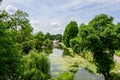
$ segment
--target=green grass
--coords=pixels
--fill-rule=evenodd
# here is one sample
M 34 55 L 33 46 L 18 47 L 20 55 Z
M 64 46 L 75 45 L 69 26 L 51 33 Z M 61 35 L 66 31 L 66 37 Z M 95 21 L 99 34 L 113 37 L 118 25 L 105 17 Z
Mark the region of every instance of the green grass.
M 115 52 L 115 56 L 116 55 L 120 57 L 120 50 L 116 50 Z
M 119 63 L 115 63 L 115 66 L 110 72 L 112 79 L 113 80 L 120 80 L 120 64 Z

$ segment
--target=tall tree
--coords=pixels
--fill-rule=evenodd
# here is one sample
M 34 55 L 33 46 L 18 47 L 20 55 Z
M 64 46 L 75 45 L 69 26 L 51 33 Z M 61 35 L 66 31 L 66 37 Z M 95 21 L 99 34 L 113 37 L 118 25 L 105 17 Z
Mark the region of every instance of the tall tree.
M 64 46 L 70 47 L 70 39 L 72 39 L 76 37 L 78 33 L 78 26 L 76 22 L 75 21 L 71 21 L 66 27 L 64 32 L 62 42 L 66 45 Z
M 88 25 L 80 28 L 80 30 L 78 36 L 80 39 L 80 44 L 84 44 L 80 46 L 84 48 L 85 49 L 87 49 L 91 51 L 94 55 L 94 60 L 97 67 L 97 70 L 98 72 L 103 74 L 106 80 L 110 80 L 110 76 L 109 72 L 114 66 L 114 61 L 113 57 L 114 55 L 114 51 L 118 46 L 120 44 L 116 44 L 120 42 L 120 35 L 119 37 L 120 32 L 119 30 L 120 26 L 117 26 L 117 27 L 112 23 L 113 19 L 114 18 L 105 14 L 101 14 L 99 15 L 98 15 L 90 21 Z
M 14 28 L 12 29 L 17 30 L 18 38 L 18 42 L 20 43 L 26 41 L 27 41 L 31 38 L 31 34 L 33 30 L 33 29 L 30 24 L 28 18 L 28 14 L 22 11 L 18 10 L 14 13 L 15 14 L 10 15 L 10 22 L 9 20 L 10 25 L 8 25 L 12 27 L 10 28 Z
M 4 18 L 9 15 L 4 12 L 3 11 L 0 15 L 0 80 L 7 80 L 8 78 L 10 79 L 14 79 L 12 78 L 18 75 L 18 72 L 20 69 L 19 70 L 20 66 L 20 56 L 21 58 L 18 46 L 16 43 L 16 34 L 15 36 L 9 27 L 8 29 L 8 25 L 7 22 L 6 22 L 2 19 Z

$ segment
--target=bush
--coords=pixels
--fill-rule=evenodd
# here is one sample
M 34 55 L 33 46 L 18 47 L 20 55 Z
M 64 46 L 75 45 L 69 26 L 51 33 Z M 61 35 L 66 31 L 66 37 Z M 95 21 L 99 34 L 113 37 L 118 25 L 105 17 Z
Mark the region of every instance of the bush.
M 39 54 L 33 51 L 32 50 L 29 54 L 23 57 L 24 64 L 23 77 L 25 80 L 47 80 L 49 77 L 50 64 L 48 58 L 44 55 L 40 53 Z
M 74 74 L 69 72 L 64 72 L 60 74 L 59 74 L 57 78 L 55 79 L 58 80 L 74 80 Z
M 81 50 L 80 45 L 79 47 L 80 44 L 78 39 L 76 38 L 72 39 L 70 41 L 70 46 L 75 53 L 79 53 Z
M 53 45 L 53 44 L 52 40 L 47 39 L 43 42 L 43 46 L 48 47 L 52 47 Z

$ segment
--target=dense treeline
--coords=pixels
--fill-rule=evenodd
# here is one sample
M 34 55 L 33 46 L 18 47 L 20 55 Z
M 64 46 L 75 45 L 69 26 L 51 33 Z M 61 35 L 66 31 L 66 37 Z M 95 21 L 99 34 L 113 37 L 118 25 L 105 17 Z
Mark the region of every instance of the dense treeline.
M 70 46 L 73 50 L 75 52 L 78 54 L 80 54 L 78 53 L 85 54 L 81 52 L 87 50 L 88 52 L 88 50 L 93 53 L 93 56 L 96 67 L 97 65 L 97 70 L 98 72 L 103 74 L 106 80 L 111 80 L 110 77 L 110 72 L 109 74 L 110 70 L 114 67 L 114 61 L 113 57 L 115 52 L 115 50 L 120 48 L 120 35 L 119 37 L 120 33 L 120 23 L 117 24 L 117 25 L 113 23 L 113 17 L 111 16 L 109 16 L 105 14 L 101 14 L 96 16 L 86 25 L 84 23 L 80 25 L 79 29 L 78 30 L 79 31 L 76 37 L 71 36 L 70 33 L 73 35 L 76 35 L 76 33 L 71 31 L 73 26 L 70 21 L 70 23 L 68 27 L 67 25 L 63 36 L 63 43 L 68 47 L 70 47 L 66 45 L 70 44 Z M 69 43 L 64 42 L 67 40 L 64 39 L 69 37 L 69 36 L 73 37 L 68 39 L 70 41 L 67 41 Z M 67 33 L 68 33 L 70 34 L 67 34 L 66 33 L 67 30 Z M 77 29 L 76 26 L 75 29 Z M 77 32 L 77 30 L 75 31 Z
M 2 11 L 0 14 L 0 80 L 8 80 L 6 79 L 14 80 L 18 79 L 33 80 L 48 80 L 46 79 L 50 78 L 50 65 L 49 61 L 47 57 L 44 53 L 41 53 L 41 48 L 52 48 L 53 43 L 52 41 L 57 39 L 57 40 L 61 41 L 62 37 L 62 34 L 52 35 L 49 33 L 43 34 L 41 31 L 35 34 L 32 34 L 33 29 L 28 19 L 28 14 L 22 11 L 18 10 L 15 13 L 11 14 L 7 13 L 6 11 Z
M 89 51 L 93 53 L 94 62 L 97 67 L 97 69 L 98 73 L 102 73 L 104 76 L 106 80 L 111 80 L 110 71 L 114 66 L 114 61 L 113 57 L 116 49 L 119 49 L 120 45 L 119 40 L 120 42 L 120 23 L 114 24 L 113 21 L 113 17 L 105 14 L 101 14 L 94 17 L 87 25 L 83 23 L 79 28 L 77 24 L 75 21 L 71 21 L 66 27 L 63 36 L 63 38 L 61 34 L 52 35 L 49 33 L 43 34 L 41 31 L 35 34 L 32 34 L 33 30 L 33 29 L 28 19 L 28 14 L 22 11 L 18 10 L 14 13 L 10 14 L 5 11 L 0 12 L 0 80 L 8 80 L 6 79 L 13 80 L 46 80 L 50 78 L 50 65 L 48 57 L 45 54 L 45 52 L 41 52 L 42 47 L 43 48 L 52 48 L 53 46 L 53 40 L 58 40 L 63 42 L 67 47 L 71 47 L 75 53 L 80 54 L 84 54 L 83 51 Z M 73 80 L 73 74 L 71 73 L 63 73 L 58 76 L 57 80 L 64 80 L 66 79 Z M 1 3 L 2 0 L 0 0 Z

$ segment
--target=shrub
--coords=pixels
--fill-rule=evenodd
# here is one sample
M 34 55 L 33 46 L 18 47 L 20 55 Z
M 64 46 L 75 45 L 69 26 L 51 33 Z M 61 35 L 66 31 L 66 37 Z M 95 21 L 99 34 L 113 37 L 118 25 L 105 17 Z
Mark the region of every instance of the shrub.
M 39 54 L 33 51 L 32 50 L 29 54 L 23 57 L 24 64 L 23 77 L 25 80 L 47 80 L 49 77 L 50 64 L 48 58 L 44 55 L 40 53 Z
M 73 73 L 68 72 L 64 72 L 60 74 L 59 74 L 57 78 L 55 79 L 58 80 L 74 80 L 74 76 Z

